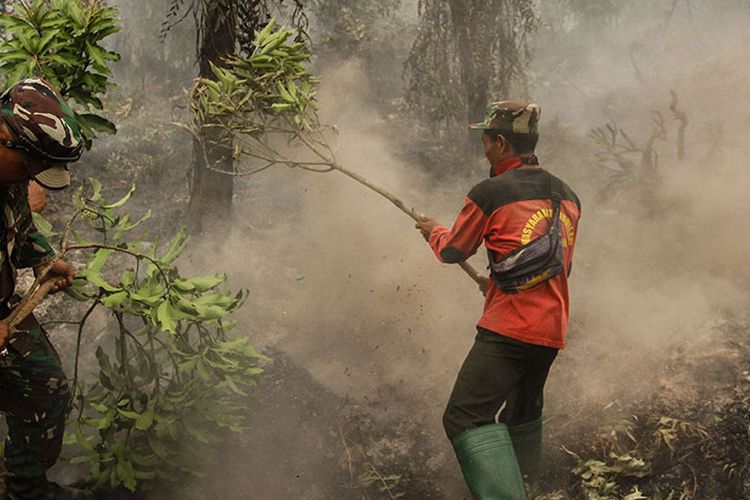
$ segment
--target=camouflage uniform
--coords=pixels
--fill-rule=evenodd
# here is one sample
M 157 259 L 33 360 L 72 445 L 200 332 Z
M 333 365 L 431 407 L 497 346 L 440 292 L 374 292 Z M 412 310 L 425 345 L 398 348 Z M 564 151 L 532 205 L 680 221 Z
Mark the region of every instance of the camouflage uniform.
M 4 143 L 5 147 L 22 151 L 27 172 L 37 183 L 48 189 L 61 189 L 69 185 L 70 179 L 66 163 L 76 161 L 80 158 L 84 144 L 74 113 L 55 89 L 47 81 L 37 78 L 29 78 L 21 81 L 14 85 L 0 97 L 0 117 L 15 135 L 15 139 Z
M 5 355 L 0 356 L 0 411 L 5 414 L 9 430 L 5 446 L 5 464 L 9 474 L 6 497 L 12 499 L 81 498 L 74 490 L 63 488 L 47 480 L 45 473 L 59 458 L 67 413 L 71 397 L 69 386 L 62 369 L 59 356 L 36 319 L 30 315 L 11 334 Z M 43 79 L 31 78 L 16 83 L 0 96 L 0 119 L 11 135 L 0 147 L 17 150 L 21 153 L 27 175 L 45 188 L 58 189 L 68 186 L 70 179 L 66 164 L 80 158 L 84 143 L 74 114 L 54 87 Z M 43 265 L 53 259 L 54 253 L 49 244 L 34 226 L 28 199 L 28 181 L 0 187 L 0 318 L 6 318 L 18 297 L 13 295 L 15 290 L 16 269 Z
M 70 401 L 70 390 L 57 353 L 35 318 L 30 316 L 18 326 L 9 343 L 8 355 L 0 356 L 0 410 L 5 414 L 9 430 L 5 446 L 5 465 L 11 475 L 23 477 L 41 477 L 55 462 L 60 454 L 67 409 Z M 28 203 L 26 183 L 20 183 L 0 191 L 0 281 L 3 285 L 0 317 L 7 317 L 15 283 L 15 269 L 38 266 L 49 261 L 55 255 L 45 238 L 34 228 Z

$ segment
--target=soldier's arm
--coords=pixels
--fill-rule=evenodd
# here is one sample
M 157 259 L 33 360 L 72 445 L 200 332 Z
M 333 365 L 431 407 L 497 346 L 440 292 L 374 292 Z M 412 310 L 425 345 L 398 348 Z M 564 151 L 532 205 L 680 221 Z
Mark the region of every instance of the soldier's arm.
M 4 321 L 0 321 L 0 352 L 5 348 L 6 344 L 9 339 L 10 333 L 8 326 Z
M 32 212 L 42 213 L 45 209 L 47 204 L 46 193 L 44 189 L 40 185 L 33 181 L 29 183 L 28 191 L 29 205 Z
M 428 241 L 436 256 L 441 262 L 450 263 L 456 263 L 463 262 L 476 252 L 483 239 L 488 218 L 479 206 L 471 198 L 467 198 L 451 229 L 441 225 L 437 225 L 431 230 Z
M 18 246 L 13 253 L 13 263 L 16 268 L 33 268 L 36 276 L 52 261 L 56 254 L 47 240 L 38 230 L 33 222 L 28 204 L 28 198 L 24 197 L 17 202 L 16 211 L 19 216 L 19 225 L 17 229 L 19 233 L 16 238 Z M 57 260 L 43 281 L 55 280 L 55 285 L 50 292 L 55 293 L 65 289 L 72 285 L 75 272 L 72 266 L 63 260 Z
M 29 221 L 27 227 L 23 228 L 24 233 L 19 239 L 20 246 L 13 251 L 14 263 L 15 267 L 20 268 L 33 268 L 41 266 L 48 263 L 54 258 L 56 254 L 47 240 L 37 229 L 31 220 Z

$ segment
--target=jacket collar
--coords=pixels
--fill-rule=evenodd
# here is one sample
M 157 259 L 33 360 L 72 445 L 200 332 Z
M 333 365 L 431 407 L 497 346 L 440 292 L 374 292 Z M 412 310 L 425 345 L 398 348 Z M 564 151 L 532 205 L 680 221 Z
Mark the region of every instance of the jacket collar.
M 539 162 L 535 154 L 527 157 L 514 156 L 501 161 L 493 165 L 490 171 L 490 177 L 495 177 L 511 170 L 513 170 L 525 165 L 538 165 Z

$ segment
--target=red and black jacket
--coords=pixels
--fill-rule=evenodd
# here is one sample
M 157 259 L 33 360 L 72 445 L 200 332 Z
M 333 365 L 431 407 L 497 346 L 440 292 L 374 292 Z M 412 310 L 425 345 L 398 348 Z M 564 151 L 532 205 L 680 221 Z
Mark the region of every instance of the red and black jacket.
M 549 197 L 549 183 L 547 173 L 541 168 L 518 168 L 524 166 L 520 157 L 513 157 L 494 166 L 490 178 L 472 187 L 452 228 L 438 226 L 431 233 L 429 243 L 439 260 L 448 263 L 457 263 L 465 260 L 476 252 L 480 244 L 493 251 L 498 259 L 546 232 L 552 219 L 552 203 Z M 555 277 L 529 290 L 516 294 L 504 294 L 491 279 L 485 302 L 484 314 L 477 325 L 483 328 L 525 342 L 559 349 L 564 347 L 569 315 L 568 277 L 571 269 L 580 212 L 580 201 L 572 189 L 561 181 L 563 189 L 560 215 L 564 249 L 564 271 Z

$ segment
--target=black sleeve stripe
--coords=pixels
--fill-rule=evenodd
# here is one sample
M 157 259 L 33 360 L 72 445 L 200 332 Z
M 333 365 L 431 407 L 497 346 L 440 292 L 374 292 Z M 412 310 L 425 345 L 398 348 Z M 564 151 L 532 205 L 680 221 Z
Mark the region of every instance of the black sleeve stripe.
M 440 255 L 443 262 L 452 264 L 455 263 L 459 263 L 465 261 L 467 257 L 459 250 L 451 246 L 447 246 L 440 251 Z
M 503 206 L 514 202 L 538 199 L 549 199 L 549 186 L 546 172 L 540 168 L 532 169 L 517 169 L 486 180 L 473 187 L 467 196 L 482 210 L 485 215 L 490 216 L 494 211 Z M 574 191 L 562 181 L 563 189 L 563 199 L 573 201 L 580 210 L 580 202 Z

